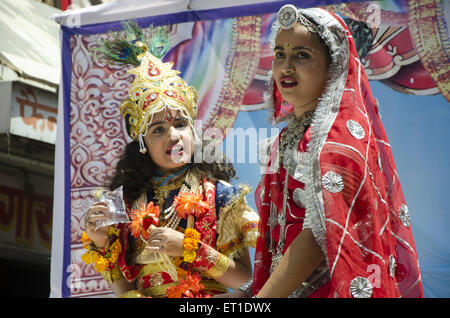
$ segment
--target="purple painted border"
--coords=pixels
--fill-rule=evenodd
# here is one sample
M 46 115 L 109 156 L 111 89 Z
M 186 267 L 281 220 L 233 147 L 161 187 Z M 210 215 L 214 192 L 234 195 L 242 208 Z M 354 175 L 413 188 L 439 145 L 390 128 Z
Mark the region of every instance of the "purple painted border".
M 71 187 L 70 152 L 70 107 L 72 63 L 72 56 L 70 48 L 70 34 L 62 26 L 62 74 L 63 78 L 62 83 L 63 99 L 64 121 L 63 125 L 64 129 L 64 223 L 63 262 L 62 274 L 63 278 L 61 284 L 61 293 L 62 297 L 70 297 L 70 288 L 67 283 L 70 273 L 67 269 L 69 268 L 71 261 Z

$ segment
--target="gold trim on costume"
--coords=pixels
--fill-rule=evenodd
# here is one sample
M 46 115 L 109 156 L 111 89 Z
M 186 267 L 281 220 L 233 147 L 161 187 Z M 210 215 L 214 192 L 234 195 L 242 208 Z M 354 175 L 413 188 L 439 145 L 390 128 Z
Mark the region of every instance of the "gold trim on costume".
M 217 247 L 220 252 L 233 259 L 238 257 L 243 248 L 250 247 L 255 247 L 256 243 L 256 238 L 258 233 L 258 229 L 257 225 L 259 221 L 259 217 L 257 213 L 252 210 L 246 203 L 245 197 L 251 190 L 250 186 L 240 185 L 242 190 L 236 195 L 232 199 L 229 204 L 228 204 L 221 209 L 219 214 Z M 251 227 L 252 224 L 256 224 L 257 226 Z
M 132 290 L 127 292 L 126 292 L 121 295 L 120 298 L 140 298 L 145 296 L 140 292 L 137 290 Z
M 113 269 L 108 271 L 104 271 L 100 272 L 105 281 L 106 281 L 109 283 L 113 283 L 123 278 L 124 278 L 122 272 L 118 266 L 117 266 Z
M 143 266 L 138 275 L 140 277 L 146 276 L 147 275 L 151 275 L 159 272 L 163 272 L 164 270 L 162 266 L 162 263 L 153 263 L 151 264 L 147 264 Z

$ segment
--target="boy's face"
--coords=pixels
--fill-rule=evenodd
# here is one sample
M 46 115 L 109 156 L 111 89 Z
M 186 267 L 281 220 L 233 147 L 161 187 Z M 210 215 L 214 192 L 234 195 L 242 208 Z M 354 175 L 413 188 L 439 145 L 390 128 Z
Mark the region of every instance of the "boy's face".
M 329 60 L 328 50 L 320 41 L 317 36 L 308 31 L 303 25 L 297 23 L 293 28 L 286 30 L 280 29 L 275 40 L 273 71 L 274 80 L 284 100 L 293 105 L 296 116 L 315 108 L 318 102 L 313 102 L 322 95 L 326 83 Z
M 167 109 L 155 114 L 149 128 L 147 133 L 144 137 L 144 141 L 150 156 L 154 163 L 163 171 L 168 171 L 179 168 L 190 162 L 193 152 L 193 135 L 192 130 L 187 119 L 181 116 L 180 111 L 173 111 Z

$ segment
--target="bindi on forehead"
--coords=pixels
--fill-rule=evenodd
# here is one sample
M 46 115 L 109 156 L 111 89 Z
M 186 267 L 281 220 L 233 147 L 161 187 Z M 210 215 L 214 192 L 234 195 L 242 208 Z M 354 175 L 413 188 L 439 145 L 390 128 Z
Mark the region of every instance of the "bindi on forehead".
M 279 50 L 289 50 L 294 51 L 305 50 L 319 54 L 325 49 L 325 51 L 328 51 L 325 44 L 320 39 L 318 36 L 306 30 L 307 34 L 301 34 L 290 32 L 292 33 L 281 33 L 287 31 L 291 31 L 292 29 L 288 30 L 281 30 L 278 34 L 275 43 L 274 51 Z
M 298 23 L 293 28 L 285 30 L 281 29 L 277 33 L 275 42 L 278 44 L 285 44 L 283 45 L 289 44 L 289 47 L 294 47 L 296 42 L 303 42 L 316 43 L 320 41 L 318 35 L 311 32 L 304 26 Z

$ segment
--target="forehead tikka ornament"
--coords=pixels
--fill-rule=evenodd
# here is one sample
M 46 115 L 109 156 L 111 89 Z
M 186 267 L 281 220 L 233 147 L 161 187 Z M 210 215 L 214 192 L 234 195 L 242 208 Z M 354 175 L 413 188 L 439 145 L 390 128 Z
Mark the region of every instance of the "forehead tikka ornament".
M 279 23 L 281 28 L 287 30 L 285 29 L 289 29 L 293 27 L 297 21 L 298 17 L 298 12 L 296 7 L 292 5 L 289 4 L 284 6 L 279 10 L 277 17 L 278 23 Z
M 302 25 L 306 27 L 309 31 L 313 33 L 317 33 L 317 28 L 306 18 L 305 18 L 295 6 L 290 4 L 287 4 L 281 8 L 278 12 L 277 16 L 277 20 L 281 28 L 285 30 L 292 29 L 298 21 Z

